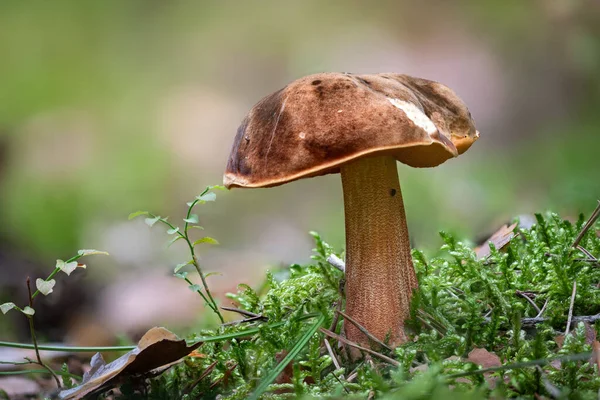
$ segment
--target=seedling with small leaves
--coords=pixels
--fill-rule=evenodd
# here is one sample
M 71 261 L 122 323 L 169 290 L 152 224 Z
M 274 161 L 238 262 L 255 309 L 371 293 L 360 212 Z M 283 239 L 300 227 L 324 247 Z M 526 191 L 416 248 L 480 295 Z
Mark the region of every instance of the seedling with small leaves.
M 196 252 L 196 246 L 203 244 L 208 244 L 219 245 L 218 241 L 212 237 L 206 236 L 196 240 L 192 239 L 189 234 L 191 229 L 196 229 L 203 230 L 204 228 L 199 225 L 199 216 L 193 213 L 195 207 L 199 204 L 204 204 L 208 202 L 212 202 L 216 200 L 216 193 L 212 190 L 224 190 L 223 186 L 216 185 L 206 187 L 206 189 L 192 201 L 187 203 L 188 208 L 186 216 L 183 220 L 184 224 L 182 228 L 168 221 L 168 217 L 162 217 L 146 211 L 138 211 L 129 215 L 129 220 L 141 216 L 145 216 L 145 223 L 151 227 L 157 223 L 161 223 L 168 227 L 167 234 L 173 237 L 168 243 L 168 247 L 179 240 L 184 240 L 190 251 L 191 259 L 185 262 L 177 264 L 173 271 L 175 276 L 186 281 L 192 291 L 196 292 L 202 297 L 206 304 L 217 316 L 222 324 L 224 320 L 217 304 L 211 293 L 208 285 L 206 281 L 208 274 L 205 274 L 200 265 Z M 181 271 L 188 265 L 192 265 L 196 270 L 202 282 L 202 286 L 194 283 L 188 276 L 188 271 Z

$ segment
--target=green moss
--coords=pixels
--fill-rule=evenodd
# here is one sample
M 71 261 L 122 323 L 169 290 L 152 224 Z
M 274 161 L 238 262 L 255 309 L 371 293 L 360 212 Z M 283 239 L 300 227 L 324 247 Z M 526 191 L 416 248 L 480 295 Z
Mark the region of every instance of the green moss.
M 589 359 L 595 332 L 592 325 L 581 323 L 575 324 L 560 346 L 557 337 L 565 332 L 574 282 L 577 288 L 573 306 L 573 316 L 592 316 L 600 313 L 600 266 L 571 246 L 584 224 L 583 216 L 575 223 L 563 220 L 553 214 L 535 216 L 538 223 L 529 229 L 518 229 L 509 245 L 499 251 L 492 246 L 491 255 L 479 260 L 471 247 L 447 233 L 441 233 L 444 244 L 437 255 L 429 257 L 417 250 L 412 253 L 420 284 L 414 298 L 408 327 L 412 340 L 386 354 L 399 362 L 398 367 L 383 363 L 373 355 L 355 364 L 347 359 L 335 340 L 329 341 L 343 366 L 337 370 L 325 347 L 323 332 L 310 335 L 316 319 L 305 315 L 321 316 L 323 327 L 338 332 L 343 329 L 341 320 L 334 324 L 335 308 L 344 303 L 340 293 L 344 275 L 325 260 L 334 251 L 315 233 L 316 248 L 311 265 L 293 265 L 284 270 L 268 273 L 265 287 L 259 293 L 245 285 L 229 297 L 245 310 L 266 317 L 262 320 L 221 327 L 218 332 L 204 332 L 196 338 L 225 333 L 235 333 L 253 326 L 261 327 L 257 334 L 224 342 L 205 343 L 199 350 L 206 357 L 192 358 L 150 382 L 148 399 L 203 398 L 242 399 L 261 394 L 265 398 L 362 398 L 366 397 L 416 399 L 532 397 L 597 398 L 600 384 L 597 367 Z M 474 348 L 481 348 L 498 356 L 503 366 L 485 374 L 481 373 L 481 367 L 466 360 Z M 584 236 L 580 245 L 594 255 L 600 254 L 600 239 L 596 233 L 597 225 Z M 280 362 L 290 351 L 299 349 L 297 355 L 287 367 Z M 200 381 L 195 380 L 213 364 L 215 368 Z M 542 320 L 532 323 L 545 303 Z M 273 376 L 272 372 L 278 365 L 284 372 Z M 255 393 L 260 384 L 267 389 L 263 393 Z M 276 378 L 266 385 L 269 374 Z

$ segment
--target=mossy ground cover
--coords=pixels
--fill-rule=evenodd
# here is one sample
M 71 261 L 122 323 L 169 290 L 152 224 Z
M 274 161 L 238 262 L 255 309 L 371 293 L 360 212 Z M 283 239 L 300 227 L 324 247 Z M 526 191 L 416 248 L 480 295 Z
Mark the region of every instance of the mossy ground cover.
M 549 213 L 536 216 L 535 224 L 517 226 L 510 241 L 498 250 L 491 244 L 488 256 L 478 256 L 470 244 L 442 231 L 443 247 L 433 256 L 414 249 L 413 258 L 419 281 L 419 288 L 413 298 L 411 317 L 406 325 L 409 341 L 394 349 L 377 343 L 358 360 L 349 358 L 350 343 L 343 338 L 344 310 L 344 272 L 327 261 L 335 251 L 318 234 L 312 233 L 317 245 L 309 265 L 294 265 L 267 273 L 264 285 L 257 290 L 240 283 L 238 292 L 229 295 L 240 320 L 219 324 L 217 329 L 198 332 L 187 341 L 204 343 L 182 362 L 159 374 L 130 376 L 114 385 L 117 389 L 98 394 L 99 398 L 134 399 L 171 399 L 344 398 L 400 398 L 404 399 L 489 398 L 597 398 L 600 390 L 600 343 L 596 339 L 596 321 L 600 314 L 600 222 L 589 226 L 582 215 L 576 222 Z M 216 198 L 210 187 L 191 203 L 182 229 L 163 218 L 142 211 L 131 216 L 146 215 L 146 223 L 151 226 L 159 222 L 167 226 L 173 242 L 181 239 L 189 245 L 192 259 L 175 267 L 175 274 L 201 295 L 209 308 L 222 321 L 221 311 L 207 289 L 206 279 L 194 251 L 196 244 L 217 242 L 208 236 L 195 241 L 187 233 L 199 223 L 193 207 Z M 55 375 L 61 376 L 65 388 L 78 383 L 65 367 Z M 191 264 L 202 277 L 202 285 L 192 283 L 195 277 L 182 270 Z
M 201 357 L 192 357 L 146 384 L 145 394 L 134 394 L 133 387 L 126 386 L 122 398 L 150 398 L 154 399 L 201 398 L 243 399 L 260 395 L 266 398 L 451 398 L 597 398 L 600 386 L 596 351 L 592 353 L 596 336 L 595 317 L 600 311 L 600 264 L 590 256 L 600 254 L 599 225 L 588 229 L 579 244 L 588 254 L 572 246 L 584 226 L 583 216 L 573 223 L 554 214 L 536 215 L 537 223 L 528 229 L 516 228 L 516 236 L 500 251 L 492 248 L 489 257 L 478 259 L 471 246 L 446 233 L 441 233 L 444 244 L 436 256 L 428 257 L 417 249 L 412 253 L 420 284 L 413 303 L 409 342 L 391 351 L 380 346 L 378 353 L 393 360 L 369 354 L 359 362 L 350 361 L 345 347 L 323 333 L 321 327 L 337 333 L 343 332 L 343 320 L 335 310 L 343 306 L 343 273 L 330 265 L 326 258 L 334 252 L 317 234 L 314 261 L 308 265 L 296 265 L 268 274 L 264 288 L 256 291 L 244 285 L 230 298 L 247 312 L 247 321 L 200 333 L 198 337 L 242 332 L 255 327 L 257 332 L 226 341 L 208 343 L 200 347 Z M 482 362 L 471 356 L 474 349 L 492 362 L 492 370 L 483 374 Z M 565 336 L 570 312 L 574 322 Z

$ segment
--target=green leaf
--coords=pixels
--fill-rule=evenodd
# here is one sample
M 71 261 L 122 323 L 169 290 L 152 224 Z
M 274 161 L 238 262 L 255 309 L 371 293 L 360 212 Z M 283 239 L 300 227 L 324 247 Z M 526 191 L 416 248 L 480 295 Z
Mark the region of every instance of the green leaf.
M 205 278 L 207 278 L 214 275 L 222 276 L 223 274 L 221 272 L 213 271 L 214 272 L 210 272 L 204 275 Z
M 64 261 L 60 259 L 56 261 L 56 265 L 55 268 L 57 268 L 64 272 L 65 274 L 69 275 L 76 269 L 78 265 L 78 261 L 72 261 L 74 262 L 67 263 Z M 39 291 L 43 293 L 44 294 L 42 290 Z M 36 280 L 36 284 L 37 286 L 37 282 Z
M 189 217 L 184 219 L 184 222 L 191 224 L 195 224 L 199 222 L 199 218 L 197 214 L 191 214 Z
M 298 354 L 305 346 L 324 321 L 326 316 L 320 315 L 317 320 L 301 337 L 294 345 L 287 355 L 279 363 L 261 382 L 257 388 L 248 399 L 252 400 L 256 400 L 267 390 L 269 385 L 277 378 L 284 369 Z
M 148 215 L 150 214 L 146 211 L 139 211 L 129 214 L 128 219 L 130 220 L 137 217 L 141 215 Z
M 53 292 L 53 288 L 57 282 L 53 279 L 52 279 L 48 281 L 38 278 L 36 281 L 36 286 L 37 288 L 40 292 L 41 293 L 46 296 L 51 293 Z
M 192 263 L 191 259 L 190 261 L 183 263 L 177 264 L 175 268 L 174 269 L 174 273 L 176 274 L 184 267 Z
M 172 235 L 177 233 L 178 231 L 179 233 L 180 228 L 178 227 L 170 229 L 167 232 L 167 234 Z
M 174 276 L 178 278 L 186 280 L 185 279 L 187 278 L 188 272 L 187 272 L 183 271 L 185 272 L 179 272 L 174 274 Z
M 203 237 L 203 238 L 196 240 L 193 244 L 194 246 L 198 244 L 205 243 L 217 245 L 220 243 L 215 239 L 211 237 Z
M 26 306 L 22 311 L 22 313 L 27 315 L 32 316 L 35 314 L 35 310 L 32 308 L 28 306 Z
M 183 239 L 183 237 L 179 235 L 177 235 L 177 236 L 170 240 L 168 244 L 167 243 L 167 247 L 170 247 L 172 244 L 181 239 Z
M 202 195 L 196 197 L 196 199 L 200 201 L 200 202 L 204 202 L 215 201 L 216 197 L 216 194 L 212 192 L 209 192 Z
M 6 303 L 0 304 L 0 311 L 4 314 L 5 314 L 9 311 L 17 307 L 14 303 L 10 302 L 8 302 Z
M 198 225 L 194 225 L 190 227 L 192 228 L 202 230 L 204 230 L 204 227 Z
M 225 186 L 221 185 L 211 185 L 213 186 L 208 186 L 207 190 L 215 190 L 213 189 L 220 190 L 227 190 Z
M 190 285 L 189 288 L 191 290 L 194 292 L 202 291 L 201 290 L 201 286 L 197 284 L 193 284 L 195 285 Z
M 82 249 L 78 251 L 78 254 L 83 257 L 83 256 L 98 255 L 109 255 L 109 253 L 105 251 L 103 251 L 92 249 Z
M 157 217 L 153 217 L 147 218 L 146 217 L 145 222 L 148 226 L 152 227 L 156 222 L 160 220 L 160 218 L 158 215 Z

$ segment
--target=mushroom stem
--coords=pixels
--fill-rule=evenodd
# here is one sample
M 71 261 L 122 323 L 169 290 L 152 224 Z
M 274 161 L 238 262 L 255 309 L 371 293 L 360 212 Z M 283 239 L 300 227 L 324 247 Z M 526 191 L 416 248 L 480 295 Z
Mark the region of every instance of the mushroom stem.
M 388 339 L 391 346 L 403 343 L 406 339 L 404 332 L 404 321 L 409 315 L 412 292 L 418 285 L 413 265 L 404 207 L 398 177 L 395 159 L 388 155 L 362 158 L 341 166 L 341 173 L 344 197 L 346 237 L 346 313 L 381 341 Z M 368 346 L 368 338 L 353 325 L 345 323 L 346 337 L 351 341 Z

